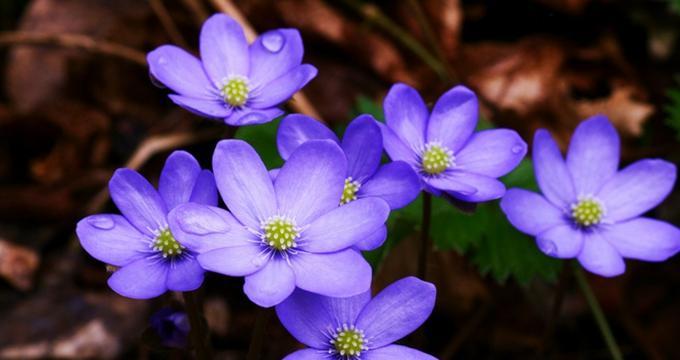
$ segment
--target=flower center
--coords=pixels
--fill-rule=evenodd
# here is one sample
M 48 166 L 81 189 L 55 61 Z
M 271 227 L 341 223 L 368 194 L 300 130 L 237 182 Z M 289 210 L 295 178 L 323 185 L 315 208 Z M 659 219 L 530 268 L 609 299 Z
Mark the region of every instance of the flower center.
M 339 205 L 343 205 L 357 199 L 356 195 L 361 186 L 360 182 L 353 180 L 352 176 L 345 179 L 344 187 Z
M 337 328 L 335 333 L 330 341 L 332 348 L 328 352 L 338 354 L 343 357 L 352 358 L 358 358 L 362 352 L 368 350 L 363 332 L 354 326 L 343 325 L 342 327 Z
M 282 216 L 276 215 L 271 217 L 261 225 L 264 232 L 262 236 L 262 240 L 273 249 L 280 251 L 284 251 L 297 246 L 296 240 L 300 237 L 300 230 L 292 219 Z
M 431 142 L 426 144 L 421 156 L 422 166 L 422 170 L 429 175 L 436 175 L 441 173 L 454 164 L 454 156 L 452 151 L 438 142 Z
M 185 248 L 175 239 L 169 228 L 166 228 L 161 230 L 156 233 L 156 237 L 151 245 L 152 249 L 161 252 L 164 258 L 178 256 L 182 254 Z
M 571 215 L 574 221 L 580 226 L 587 227 L 600 223 L 605 213 L 604 207 L 602 205 L 599 201 L 591 197 L 580 197 L 578 202 L 571 205 Z
M 223 82 L 223 85 L 220 90 L 225 102 L 234 107 L 239 107 L 244 105 L 248 99 L 249 91 L 250 91 L 246 77 L 237 76 L 229 79 Z

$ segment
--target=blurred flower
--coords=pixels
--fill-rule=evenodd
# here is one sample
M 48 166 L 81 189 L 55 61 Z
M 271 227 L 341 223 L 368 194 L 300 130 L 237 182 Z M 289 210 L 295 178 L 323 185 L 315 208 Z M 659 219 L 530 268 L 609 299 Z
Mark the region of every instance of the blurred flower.
M 222 14 L 215 14 L 203 24 L 200 35 L 200 60 L 180 48 L 170 45 L 161 46 L 148 54 L 147 59 L 153 77 L 178 94 L 168 95 L 176 104 L 200 116 L 222 119 L 228 124 L 238 126 L 265 123 L 283 114 L 278 107 L 317 75 L 317 69 L 311 65 L 301 64 L 304 50 L 299 32 L 294 29 L 277 29 L 264 33 L 249 46 L 241 27 L 234 19 Z
M 505 191 L 504 184 L 495 179 L 513 170 L 526 154 L 527 145 L 515 131 L 506 129 L 487 130 L 474 133 L 478 117 L 478 105 L 475 93 L 463 86 L 456 86 L 440 97 L 430 114 L 423 100 L 415 89 L 403 84 L 395 84 L 390 90 L 384 101 L 386 124 L 378 123 L 381 128 L 385 150 L 393 161 L 401 160 L 409 163 L 419 175 L 425 190 L 439 197 L 443 192 L 455 198 L 469 202 L 480 202 L 502 197 Z
M 416 198 L 420 191 L 420 181 L 415 173 L 408 164 L 398 161 L 380 166 L 383 149 L 381 132 L 374 118 L 369 115 L 362 115 L 353 120 L 346 129 L 342 143 L 333 132 L 324 125 L 310 117 L 298 114 L 293 114 L 284 118 L 279 127 L 277 138 L 277 143 L 280 155 L 285 160 L 302 144 L 309 140 L 324 139 L 331 140 L 340 145 L 346 156 L 348 165 L 344 181 L 344 189 L 339 203 L 343 205 L 362 198 L 377 197 L 386 201 L 392 210 L 405 206 Z M 378 232 L 361 240 L 356 246 L 359 250 L 371 250 L 381 246 L 386 237 L 386 229 L 384 225 Z
M 186 348 L 188 341 L 188 337 L 190 330 L 190 324 L 186 313 L 168 308 L 163 308 L 153 314 L 150 320 L 150 324 L 160 339 L 162 345 L 169 347 L 180 348 Z
M 556 144 L 546 130 L 537 131 L 534 138 L 533 156 L 536 178 L 543 195 L 519 189 L 510 189 L 501 202 L 501 206 L 511 223 L 522 232 L 535 236 L 539 247 L 547 255 L 558 258 L 577 258 L 583 267 L 589 271 L 607 277 L 619 275 L 626 271 L 623 257 L 651 261 L 663 261 L 676 253 L 680 248 L 680 230 L 668 223 L 640 216 L 660 203 L 672 190 L 676 177 L 676 167 L 669 162 L 657 159 L 640 160 L 618 172 L 620 145 L 618 134 L 605 116 L 597 115 L 581 123 L 573 134 L 565 162 Z
M 171 229 L 193 246 L 200 247 L 198 259 L 204 269 L 231 276 L 245 276 L 244 292 L 253 302 L 264 307 L 276 305 L 287 298 L 297 286 L 305 290 L 329 296 L 353 296 L 369 289 L 372 270 L 360 253 L 350 248 L 359 240 L 376 232 L 384 225 L 389 213 L 389 207 L 385 201 L 378 198 L 359 199 L 344 206 L 338 206 L 347 172 L 347 161 L 339 146 L 330 140 L 315 140 L 304 143 L 291 154 L 273 183 L 259 156 L 251 146 L 241 140 L 223 140 L 218 144 L 213 157 L 213 167 L 219 192 L 231 213 L 221 209 L 197 204 L 185 204 L 172 211 L 169 217 Z M 213 229 L 231 228 L 228 233 L 220 233 Z
M 430 315 L 435 304 L 436 290 L 433 284 L 422 281 L 414 277 L 408 277 L 391 284 L 371 300 L 370 290 L 354 297 L 340 298 L 330 298 L 300 290 L 295 291 L 288 299 L 276 307 L 277 314 L 282 324 L 297 340 L 310 347 L 288 355 L 284 360 L 303 360 L 326 359 L 348 360 L 367 359 L 387 359 L 434 360 L 434 357 L 409 347 L 391 344 L 419 328 Z
M 111 198 L 123 215 L 103 214 L 88 216 L 78 223 L 76 231 L 82 246 L 89 254 L 97 259 L 120 268 L 113 273 L 108 281 L 109 286 L 119 294 L 130 298 L 141 299 L 156 297 L 167 290 L 180 291 L 193 291 L 202 284 L 204 272 L 196 260 L 194 251 L 186 246 L 180 237 L 169 229 L 166 217 L 169 211 L 179 205 L 190 201 L 210 205 L 217 205 L 217 192 L 212 172 L 201 169 L 197 161 L 189 153 L 177 151 L 169 156 L 161 173 L 158 191 L 138 173 L 129 169 L 120 169 L 116 171 L 109 183 Z

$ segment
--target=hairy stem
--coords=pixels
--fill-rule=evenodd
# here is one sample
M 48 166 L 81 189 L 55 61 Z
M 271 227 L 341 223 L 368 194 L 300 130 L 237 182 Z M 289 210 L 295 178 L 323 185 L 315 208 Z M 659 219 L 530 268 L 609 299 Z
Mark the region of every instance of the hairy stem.
M 575 277 L 580 288 L 584 295 L 594 317 L 601 333 L 606 343 L 611 356 L 615 360 L 622 360 L 623 358 L 620 350 L 612 333 L 609 325 L 595 296 L 590 287 L 583 271 L 579 265 L 573 263 L 573 266 Z
M 428 255 L 430 250 L 430 245 L 429 238 L 431 218 L 431 205 L 432 201 L 431 194 L 424 192 L 423 195 L 423 200 L 421 228 L 420 251 L 418 265 L 418 277 L 423 280 L 426 280 Z
M 208 343 L 208 334 L 200 307 L 197 295 L 197 291 L 191 292 L 182 292 L 185 303 L 185 307 L 189 320 L 191 329 L 190 330 L 190 337 L 196 353 L 196 358 L 200 360 L 212 358 L 211 353 Z

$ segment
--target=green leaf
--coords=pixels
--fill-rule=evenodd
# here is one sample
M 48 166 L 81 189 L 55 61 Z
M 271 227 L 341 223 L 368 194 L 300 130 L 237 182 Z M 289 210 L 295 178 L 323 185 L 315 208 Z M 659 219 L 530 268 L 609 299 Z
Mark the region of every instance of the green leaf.
M 265 165 L 268 169 L 279 168 L 283 165 L 283 161 L 279 155 L 276 144 L 276 135 L 278 127 L 282 118 L 278 118 L 273 121 L 268 123 L 254 126 L 246 126 L 238 128 L 234 138 L 243 140 L 249 143 L 255 149 L 262 159 Z
M 384 121 L 384 115 L 383 111 L 382 106 L 379 102 L 375 101 L 368 97 L 364 95 L 359 95 L 356 100 L 353 108 L 350 114 L 351 117 L 354 118 L 362 114 L 367 114 L 371 115 L 376 119 L 380 121 Z
M 664 107 L 666 114 L 666 118 L 665 123 L 675 131 L 676 140 L 680 141 L 680 87 L 676 87 L 668 90 L 666 94 L 670 102 Z

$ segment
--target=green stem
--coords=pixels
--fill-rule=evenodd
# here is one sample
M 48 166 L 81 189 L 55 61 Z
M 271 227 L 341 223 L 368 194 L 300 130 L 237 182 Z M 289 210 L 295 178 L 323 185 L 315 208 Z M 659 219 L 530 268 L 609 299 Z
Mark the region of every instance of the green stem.
M 366 20 L 379 27 L 392 36 L 417 56 L 437 74 L 443 81 L 450 82 L 453 80 L 447 70 L 445 65 L 434 56 L 413 37 L 381 12 L 379 8 L 370 4 L 365 4 L 357 0 L 341 0 Z
M 262 358 L 262 351 L 263 345 L 265 338 L 265 334 L 266 328 L 269 318 L 270 311 L 266 308 L 258 308 L 256 314 L 255 321 L 251 337 L 251 341 L 246 359 L 249 360 L 258 360 Z
M 208 335 L 196 292 L 184 292 L 182 293 L 185 303 L 185 308 L 190 324 L 190 335 L 196 354 L 196 358 L 200 360 L 210 359 L 212 358 L 210 348 L 208 344 Z
M 420 248 L 418 267 L 418 277 L 423 280 L 426 280 L 427 270 L 427 262 L 430 246 L 429 238 L 431 218 L 431 203 L 432 201 L 431 194 L 424 192 L 423 195 L 423 200 L 421 229 Z
M 574 263 L 573 266 L 575 277 L 579 286 L 583 293 L 594 317 L 601 333 L 606 343 L 611 356 L 615 360 L 622 360 L 623 358 L 620 350 L 612 333 L 608 323 L 597 300 L 590 287 L 583 271 L 580 266 Z

